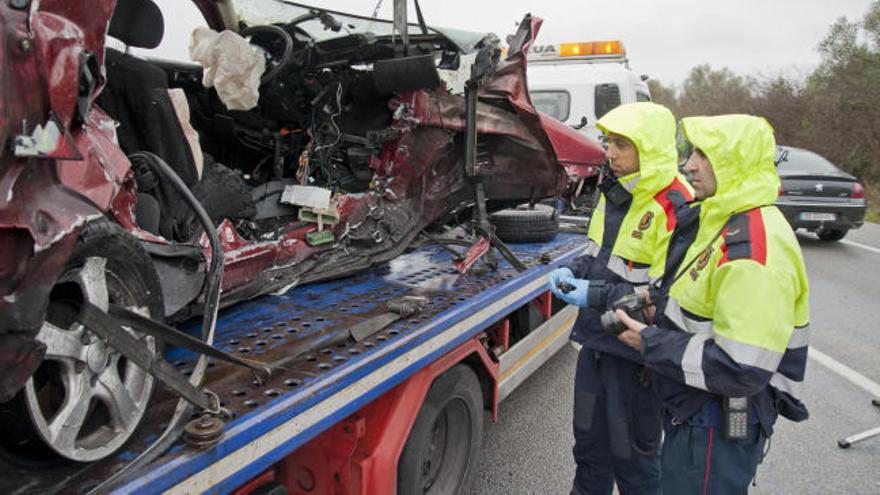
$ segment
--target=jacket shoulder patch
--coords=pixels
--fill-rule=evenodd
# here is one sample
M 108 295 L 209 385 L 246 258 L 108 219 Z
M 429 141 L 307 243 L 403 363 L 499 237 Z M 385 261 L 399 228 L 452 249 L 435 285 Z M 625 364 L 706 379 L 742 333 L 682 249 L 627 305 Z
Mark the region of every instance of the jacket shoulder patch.
M 758 208 L 737 214 L 730 218 L 722 233 L 723 241 L 721 246 L 722 256 L 718 262 L 718 266 L 730 261 L 741 259 L 751 259 L 763 265 L 766 264 L 766 233 L 761 210 Z
M 654 196 L 655 201 L 663 208 L 666 218 L 666 227 L 669 232 L 673 231 L 676 225 L 676 210 L 694 198 L 678 177 L 675 177 L 671 184 Z

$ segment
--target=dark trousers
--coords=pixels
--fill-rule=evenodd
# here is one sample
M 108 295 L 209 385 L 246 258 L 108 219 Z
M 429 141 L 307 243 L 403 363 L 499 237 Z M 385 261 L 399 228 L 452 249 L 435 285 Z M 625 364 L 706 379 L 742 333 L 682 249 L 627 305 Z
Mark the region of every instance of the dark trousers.
M 749 484 L 754 478 L 757 466 L 761 460 L 766 438 L 758 425 L 753 426 L 751 438 L 745 442 L 735 442 L 724 439 L 719 428 L 711 426 L 694 426 L 687 424 L 673 425 L 668 419 L 664 424 L 665 435 L 662 456 L 662 485 L 664 493 L 689 495 L 690 494 L 747 494 Z
M 597 360 L 595 351 L 584 347 L 580 351 L 576 370 L 573 425 L 575 441 L 574 456 L 577 466 L 571 494 L 611 494 L 615 481 L 621 494 L 660 494 L 660 462 L 657 450 L 660 440 L 660 402 L 645 381 L 642 366 L 610 354 L 603 354 Z

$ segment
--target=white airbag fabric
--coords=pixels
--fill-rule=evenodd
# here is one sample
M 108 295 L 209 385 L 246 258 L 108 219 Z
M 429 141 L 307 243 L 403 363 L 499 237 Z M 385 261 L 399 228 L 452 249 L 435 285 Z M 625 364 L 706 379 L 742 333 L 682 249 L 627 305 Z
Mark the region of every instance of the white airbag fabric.
M 203 86 L 215 88 L 222 102 L 231 110 L 248 110 L 256 106 L 259 96 L 260 79 L 265 70 L 265 58 L 237 33 L 227 30 L 220 33 L 204 27 L 199 27 L 193 31 L 189 48 L 190 57 L 204 67 Z

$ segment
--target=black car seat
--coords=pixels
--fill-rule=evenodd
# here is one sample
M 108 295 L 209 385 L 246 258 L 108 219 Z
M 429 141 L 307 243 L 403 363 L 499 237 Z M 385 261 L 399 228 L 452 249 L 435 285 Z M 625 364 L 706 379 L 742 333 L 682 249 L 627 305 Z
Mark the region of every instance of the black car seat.
M 168 77 L 163 69 L 135 56 L 108 47 L 105 60 L 107 82 L 96 103 L 119 123 L 117 134 L 120 146 L 126 154 L 147 151 L 159 156 L 173 168 L 188 187 L 194 186 L 199 180 L 194 158 L 168 93 Z M 141 227 L 170 239 L 179 239 L 183 236 L 177 230 L 182 218 L 189 213 L 189 209 L 171 184 L 157 176 L 147 164 L 133 162 L 139 189 L 136 216 Z M 161 42 L 164 32 L 164 21 L 161 11 L 152 0 L 118 0 L 107 33 L 130 47 L 153 49 Z

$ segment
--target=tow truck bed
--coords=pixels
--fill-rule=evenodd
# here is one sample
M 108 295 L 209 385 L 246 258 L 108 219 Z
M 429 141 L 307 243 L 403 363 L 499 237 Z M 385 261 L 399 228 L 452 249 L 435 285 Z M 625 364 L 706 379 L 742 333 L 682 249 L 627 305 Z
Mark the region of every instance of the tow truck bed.
M 529 269 L 520 274 L 501 259 L 498 271 L 478 270 L 480 263 L 467 276 L 457 273 L 448 252 L 436 245 L 426 245 L 371 270 L 346 279 L 294 288 L 283 295 L 264 297 L 223 310 L 218 320 L 215 345 L 223 350 L 263 362 L 278 361 L 309 336 L 330 329 L 341 329 L 385 311 L 383 302 L 404 295 L 427 296 L 426 308 L 417 316 L 394 323 L 360 343 L 349 342 L 306 355 L 283 370 L 277 370 L 267 382 L 259 386 L 247 369 L 211 362 L 205 386 L 220 396 L 223 406 L 233 414 L 220 443 L 202 450 L 179 441 L 168 453 L 115 488 L 115 493 L 226 493 L 234 490 L 325 430 L 355 412 L 424 367 L 486 329 L 544 292 L 547 272 L 580 254 L 583 235 L 562 233 L 551 243 L 510 246 Z M 12 474 L 0 481 L 0 492 L 11 493 L 59 491 L 82 493 L 122 468 L 161 433 L 177 399 L 166 391 L 159 391 L 137 437 L 112 459 L 90 465 L 46 465 L 25 467 L 0 461 L 4 473 Z M 567 308 L 501 356 L 499 392 L 502 398 L 564 343 L 577 311 Z M 174 365 L 184 370 L 192 369 L 195 357 L 178 352 L 169 356 Z M 547 265 L 539 260 L 546 252 L 552 261 Z

